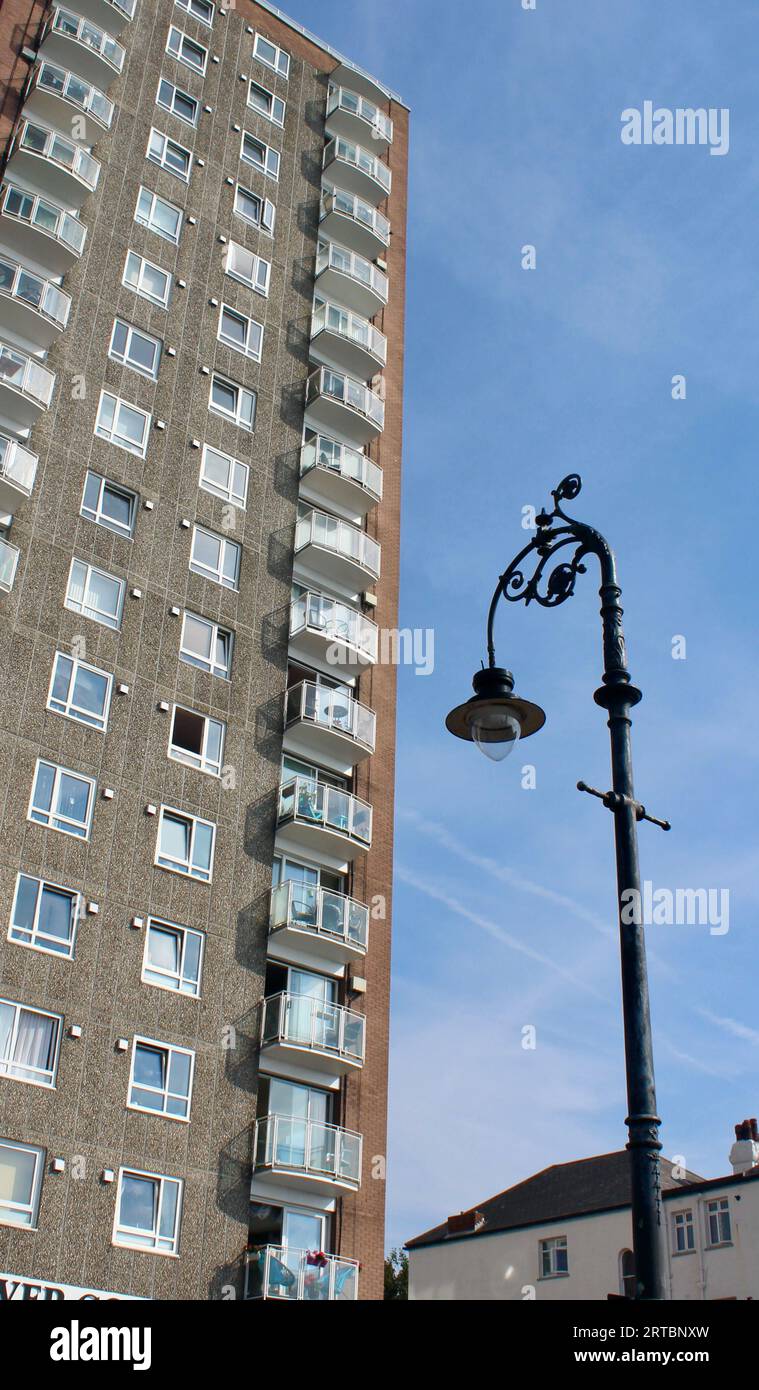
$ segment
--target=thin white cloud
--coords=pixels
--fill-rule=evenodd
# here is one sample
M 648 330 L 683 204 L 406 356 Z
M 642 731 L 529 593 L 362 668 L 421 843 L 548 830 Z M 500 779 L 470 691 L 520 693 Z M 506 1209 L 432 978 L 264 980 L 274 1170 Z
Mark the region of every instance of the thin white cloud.
M 755 1046 L 759 1046 L 759 1031 L 729 1017 L 719 1016 L 704 1008 L 698 1008 L 697 1013 L 703 1018 L 731 1036 L 736 1037 Z

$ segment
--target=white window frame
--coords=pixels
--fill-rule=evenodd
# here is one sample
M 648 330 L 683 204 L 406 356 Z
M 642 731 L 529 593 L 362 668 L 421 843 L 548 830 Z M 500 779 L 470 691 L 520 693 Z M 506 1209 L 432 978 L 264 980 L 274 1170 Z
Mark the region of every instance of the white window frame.
M 125 586 L 125 581 L 98 567 L 74 557 L 71 561 L 64 605 L 69 610 L 77 613 L 114 631 L 119 631 L 122 623 Z M 87 600 L 92 574 L 99 574 L 118 584 L 119 592 L 117 611 L 112 622 L 103 615 L 106 610 L 96 610 Z M 75 565 L 82 565 L 86 570 L 86 577 L 84 585 L 84 595 L 80 606 L 70 598 L 70 589 Z
M 190 570 L 231 591 L 239 592 L 239 585 L 242 551 L 241 545 L 227 537 L 222 536 L 206 527 L 194 523 L 192 533 L 190 564 Z M 195 557 L 195 543 L 199 535 L 207 536 L 217 543 L 219 548 L 219 562 L 215 570 L 208 567 Z M 232 551 L 235 559 L 234 572 L 234 582 L 230 582 L 225 573 L 225 559 L 228 549 Z
M 233 241 L 230 241 L 224 255 L 224 262 L 225 274 L 235 281 L 244 285 L 263 297 L 268 297 L 269 293 L 271 272 L 271 263 L 262 257 Z M 244 258 L 250 258 L 251 264 L 251 277 L 246 276 L 241 270 L 234 267 L 235 253 L 239 253 Z
M 96 779 L 53 762 L 45 758 L 38 758 L 35 765 L 27 817 L 32 824 L 74 837 L 83 841 L 89 841 L 92 823 L 97 783 Z M 64 774 L 88 785 L 88 795 L 86 819 L 80 822 L 76 821 L 54 809 Z M 54 775 L 50 812 L 43 812 L 50 817 L 47 822 L 32 815 L 37 777 L 42 765 L 53 769 Z M 84 830 L 84 834 L 80 834 L 74 829 L 67 829 L 52 822 L 62 820 L 73 826 L 81 826 Z M 42 814 L 42 807 L 37 814 Z
M 113 683 L 113 678 L 110 673 L 83 661 L 64 651 L 56 650 L 53 662 L 46 706 L 52 713 L 69 719 L 96 731 L 103 733 L 107 731 Z M 102 722 L 95 722 L 92 716 L 86 718 L 86 711 L 74 704 L 72 696 L 78 674 L 82 669 L 107 680 L 102 717 Z M 65 706 L 60 710 L 53 702 L 53 693 L 58 665 L 61 659 L 72 664 L 66 700 L 57 702 Z
M 157 830 L 155 865 L 165 870 L 207 885 L 212 884 L 217 828 L 216 823 L 194 814 L 171 806 L 161 805 Z M 161 835 L 166 817 L 174 817 L 189 824 L 190 828 L 189 854 L 186 861 L 176 860 L 170 855 L 161 853 Z M 200 824 L 212 829 L 208 870 L 196 867 L 193 857 L 197 828 Z M 180 867 L 186 863 L 187 868 Z
M 152 304 L 167 310 L 170 299 L 173 282 L 172 273 L 145 258 L 138 252 L 128 249 L 122 276 L 122 284 L 138 296 Z M 166 279 L 166 292 L 164 298 L 159 298 L 151 292 L 143 288 L 143 277 L 145 268 L 155 271 Z M 130 260 L 139 262 L 138 282 L 135 286 L 127 279 Z
M 279 182 L 279 175 L 281 160 L 280 152 L 275 149 L 250 132 L 243 130 L 241 140 L 240 157 L 241 161 L 275 182 Z M 260 147 L 263 152 L 263 157 L 260 163 L 246 154 L 246 142 L 250 142 Z
M 202 3 L 207 4 L 210 14 L 210 19 L 197 13 L 194 7 L 198 0 L 175 0 L 175 4 L 181 9 L 199 22 L 204 24 L 211 28 L 213 24 L 215 9 L 215 5 L 209 0 L 202 0 Z
M 51 1090 L 55 1090 L 59 1061 L 63 1016 L 57 1013 L 27 1005 L 3 995 L 0 999 L 0 1004 L 15 1010 L 8 1041 L 8 1053 L 6 1057 L 0 1057 L 0 1077 Z M 32 1014 L 53 1022 L 55 1027 L 52 1065 L 48 1068 L 41 1068 L 14 1060 L 14 1048 L 18 1041 L 19 1023 L 22 1014 Z M 13 1074 L 21 1069 L 37 1075 L 22 1076 Z
M 96 436 L 143 459 L 146 457 L 148 441 L 152 420 L 150 413 L 110 391 L 103 389 L 100 394 L 94 432 Z M 132 442 L 127 435 L 119 433 L 118 422 L 122 407 L 132 411 L 142 417 L 144 423 L 142 443 L 138 445 Z M 115 403 L 113 428 L 101 423 L 101 415 L 106 399 L 111 400 Z
M 253 47 L 253 57 L 286 80 L 289 78 L 291 55 L 260 32 L 256 32 Z M 262 56 L 259 51 L 260 41 L 274 50 L 274 59 Z
M 267 235 L 273 236 L 276 222 L 276 207 L 272 202 L 237 182 L 235 186 L 235 195 L 233 209 L 235 215 L 240 217 L 247 225 L 254 226 Z M 239 200 L 241 195 L 259 204 L 259 214 L 258 218 L 251 217 L 239 207 Z
M 252 360 L 260 363 L 262 359 L 264 331 L 264 325 L 242 311 L 222 301 L 220 309 L 217 331 L 217 340 L 231 349 Z M 226 314 L 239 322 L 245 333 L 245 346 L 242 347 L 230 337 L 224 336 L 224 324 Z
M 35 1163 L 30 1201 L 28 1204 L 9 1201 L 0 1201 L 0 1225 L 13 1228 L 33 1231 L 37 1229 L 45 1157 L 47 1153 L 44 1149 L 5 1138 L 0 1138 L 0 1148 L 18 1153 L 30 1153 L 35 1155 Z M 29 1215 L 29 1220 L 14 1221 L 7 1219 L 11 1212 L 16 1212 Z
M 539 1270 L 541 1279 L 545 1279 L 561 1277 L 567 1277 L 569 1273 L 568 1245 L 566 1236 L 556 1236 L 539 1240 Z M 566 1258 L 566 1269 L 558 1269 L 556 1258 L 558 1249 L 564 1251 Z M 546 1273 L 544 1266 L 544 1257 L 547 1253 L 549 1257 L 549 1269 Z
M 136 224 L 144 227 L 173 245 L 179 245 L 183 224 L 183 213 L 181 208 L 149 189 L 141 185 L 139 189 L 137 203 L 135 209 L 134 220 Z M 153 221 L 154 208 L 160 203 L 178 215 L 176 235 L 171 235 Z M 144 218 L 140 213 L 140 204 L 144 194 L 151 200 L 149 214 Z
M 223 764 L 226 735 L 226 725 L 224 721 L 175 703 L 172 709 L 167 756 L 172 760 L 193 768 L 203 773 L 217 778 L 221 776 Z M 203 722 L 203 733 L 201 751 L 196 755 L 183 748 L 173 740 L 175 718 L 178 711 L 190 715 Z M 217 724 L 221 731 L 218 759 L 208 757 L 208 742 L 211 724 Z
M 169 29 L 165 50 L 166 54 L 197 74 L 205 76 L 208 63 L 208 48 L 176 26 L 172 24 Z M 203 56 L 200 63 L 193 61 L 185 56 L 185 46 L 200 50 Z M 174 39 L 174 47 L 171 46 Z
M 138 499 L 137 494 L 130 489 L 114 482 L 103 475 L 97 473 L 92 469 L 87 469 L 80 508 L 80 514 L 88 520 L 126 539 L 132 539 L 134 535 L 137 503 Z M 129 525 L 125 528 L 105 513 L 102 506 L 103 495 L 108 488 L 129 498 L 131 506 Z M 86 486 L 88 477 L 96 478 L 100 484 L 97 508 L 92 509 L 85 504 Z
M 249 433 L 254 432 L 257 410 L 257 393 L 249 388 L 244 387 L 223 374 L 215 371 L 212 374 L 209 395 L 209 411 L 229 421 Z M 236 392 L 237 396 L 237 412 L 226 411 L 214 402 L 213 396 L 214 386 L 217 381 L 224 386 Z M 244 394 L 252 396 L 252 418 L 249 424 L 241 413 L 239 407 Z
M 214 446 L 204 444 L 201 459 L 199 487 L 203 490 L 244 511 L 246 510 L 247 496 L 250 477 L 250 466 Z M 209 453 L 215 455 L 229 464 L 230 485 L 227 489 L 223 489 L 214 481 L 209 479 L 205 474 L 206 460 Z M 244 490 L 240 493 L 233 493 L 235 472 L 238 468 L 244 470 Z
M 672 1255 L 679 1255 L 695 1251 L 695 1226 L 692 1208 L 676 1210 L 672 1214 Z M 679 1240 L 679 1235 L 682 1231 L 683 1243 L 680 1247 Z
M 178 1257 L 184 1190 L 184 1180 L 170 1176 L 129 1167 L 119 1168 L 112 1242 L 114 1246 L 133 1249 L 141 1252 L 162 1255 L 172 1258 Z M 135 1228 L 122 1225 L 120 1218 L 124 1181 L 129 1176 L 159 1184 L 158 1199 L 155 1205 L 156 1223 L 148 1238 L 144 1228 Z M 172 1237 L 161 1237 L 160 1232 L 165 1190 L 168 1183 L 178 1188 L 174 1229 Z
M 184 663 L 223 679 L 230 680 L 233 656 L 234 636 L 232 631 L 213 620 L 205 618 L 186 609 L 183 616 L 182 632 L 180 639 L 180 658 Z M 212 655 L 208 665 L 203 665 L 197 654 L 184 645 L 185 640 L 186 622 L 188 617 L 208 627 L 212 632 L 211 652 L 215 650 L 217 639 L 220 634 L 224 634 L 228 639 L 228 664 L 226 670 L 218 665 Z
M 247 104 L 250 109 L 279 128 L 284 128 L 286 115 L 286 102 L 255 79 L 250 79 L 248 85 Z M 266 110 L 252 100 L 253 88 L 269 99 L 269 106 Z M 281 119 L 278 118 L 274 111 L 281 107 Z
M 141 977 L 142 981 L 151 987 L 162 989 L 186 998 L 197 999 L 201 998 L 202 979 L 205 949 L 205 934 L 201 931 L 150 915 L 147 920 Z M 172 932 L 181 935 L 179 970 L 177 976 L 152 964 L 149 957 L 150 933 L 153 928 Z M 185 960 L 188 937 L 197 937 L 199 944 L 197 992 L 182 988 L 182 984 L 190 979 L 185 973 Z M 159 984 L 148 975 L 165 974 L 168 980 L 177 980 L 176 984 Z
M 142 376 L 154 381 L 158 378 L 162 353 L 162 344 L 161 340 L 143 330 L 136 327 L 120 316 L 116 316 L 114 320 L 108 354 L 110 358 Z M 156 350 L 154 370 L 149 370 L 130 357 L 130 349 L 132 340 L 135 335 L 148 341 Z M 118 325 L 127 330 L 127 340 L 125 350 L 122 355 L 117 352 L 114 345 Z
M 65 960 L 74 959 L 77 931 L 81 914 L 82 901 L 81 894 L 76 890 L 70 889 L 39 876 L 20 871 L 17 875 L 7 937 L 11 943 Z M 53 946 L 43 944 L 49 941 L 55 941 L 63 944 L 63 938 L 49 936 L 40 930 L 39 923 L 43 896 L 45 889 L 71 899 L 70 921 L 71 927 L 66 950 L 58 950 Z M 15 921 L 18 899 L 21 883 L 24 879 L 37 885 L 36 899 L 33 917 L 30 927 L 22 926 Z M 28 940 L 23 939 L 13 931 L 29 936 Z
M 189 1123 L 191 1107 L 195 1065 L 195 1053 L 192 1049 L 179 1046 L 140 1035 L 135 1035 L 132 1042 L 130 1074 L 127 1097 L 127 1109 L 181 1123 Z M 137 1050 L 140 1045 L 166 1054 L 166 1086 L 161 1090 L 135 1080 L 135 1069 Z M 190 1058 L 190 1069 L 187 1095 L 170 1091 L 169 1086 L 169 1075 L 171 1067 L 171 1059 L 174 1054 L 180 1054 Z M 136 1103 L 132 1100 L 132 1092 L 135 1087 L 140 1090 L 155 1091 L 156 1095 L 163 1097 L 163 1105 L 161 1109 L 154 1108 Z M 187 1115 L 174 1115 L 166 1109 L 171 1096 L 187 1102 Z
M 149 161 L 186 184 L 189 183 L 192 169 L 193 157 L 192 152 L 171 137 L 154 127 L 151 127 L 146 157 Z M 186 158 L 186 171 L 180 170 L 166 158 L 167 148 L 170 144 Z M 158 153 L 154 152 L 154 145 L 156 141 L 163 142 Z
M 200 109 L 200 104 L 199 100 L 166 77 L 161 75 L 157 89 L 156 104 L 162 109 L 193 128 L 197 128 Z M 176 109 L 175 99 L 177 94 L 194 106 L 194 115 L 192 120 Z M 172 101 L 171 106 L 161 99 L 161 89 L 164 84 L 172 89 Z
M 733 1243 L 732 1224 L 732 1214 L 730 1208 L 729 1198 L 721 1197 L 706 1201 L 705 1206 L 707 1248 L 718 1248 Z M 716 1220 L 719 1236 L 717 1240 L 712 1240 L 712 1216 Z M 725 1238 L 721 1232 L 725 1219 L 727 1223 L 728 1234 Z

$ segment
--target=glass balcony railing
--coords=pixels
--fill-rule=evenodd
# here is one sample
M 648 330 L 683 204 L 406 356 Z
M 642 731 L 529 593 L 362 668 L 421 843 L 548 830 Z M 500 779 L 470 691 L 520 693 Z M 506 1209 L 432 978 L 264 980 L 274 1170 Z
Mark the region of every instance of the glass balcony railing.
M 390 241 L 391 225 L 388 219 L 370 204 L 359 197 L 344 190 L 336 189 L 329 191 L 325 189 L 322 196 L 321 211 L 321 220 L 334 213 L 350 218 L 375 236 L 387 247 Z
M 358 1296 L 358 1262 L 318 1251 L 304 1251 L 282 1246 L 268 1246 L 247 1252 L 247 1281 L 246 1298 L 253 1299 L 304 1301 L 356 1301 Z
M 317 278 L 324 272 L 328 270 L 347 276 L 373 292 L 383 303 L 387 304 L 389 296 L 389 285 L 388 276 L 370 261 L 356 253 L 331 242 L 320 244 L 317 252 L 316 269 Z
M 336 690 L 324 685 L 309 681 L 303 681 L 287 690 L 285 704 L 285 718 L 286 726 L 302 721 L 353 739 L 373 752 L 375 747 L 376 729 L 376 716 L 374 712 L 341 690 Z
M 295 554 L 310 545 L 329 551 L 367 572 L 374 580 L 380 576 L 380 545 L 368 534 L 357 527 L 319 510 L 312 510 L 297 520 L 295 536 Z
M 319 634 L 329 643 L 339 643 L 355 650 L 359 657 L 368 663 L 376 662 L 378 653 L 378 626 L 358 611 L 339 601 L 313 592 L 306 592 L 291 603 L 290 636 L 294 638 L 300 633 L 306 631 Z
M 89 20 L 63 7 L 57 7 L 48 21 L 44 33 L 51 32 L 82 44 L 110 64 L 118 74 L 122 71 L 125 58 L 125 49 L 111 36 Z M 126 6 L 122 4 L 118 7 L 127 12 Z
M 255 1165 L 257 1169 L 273 1169 L 317 1177 L 356 1188 L 360 1185 L 362 1140 L 359 1134 L 325 1123 L 281 1115 L 270 1115 L 256 1121 L 255 1144 Z
M 312 319 L 311 335 L 313 339 L 323 332 L 337 335 L 349 343 L 364 349 L 382 365 L 387 365 L 387 337 L 368 320 L 329 302 L 320 302 L 315 307 Z
M 301 477 L 306 476 L 312 469 L 317 468 L 355 484 L 371 494 L 378 501 L 382 499 L 383 470 L 364 454 L 325 436 L 317 435 L 306 441 L 301 452 Z
M 377 157 L 362 147 L 341 137 L 336 137 L 327 144 L 324 154 L 324 165 L 325 169 L 337 160 L 360 171 L 379 185 L 386 193 L 390 194 L 392 179 L 390 169 Z
M 272 890 L 269 929 L 271 933 L 286 928 L 314 934 L 328 941 L 343 945 L 364 955 L 368 945 L 369 908 L 343 894 L 310 884 L 289 880 L 280 884 Z
M 18 564 L 20 552 L 18 548 L 5 540 L 0 538 L 0 590 L 8 592 L 12 589 Z
M 0 386 L 8 386 L 33 400 L 45 409 L 50 405 L 56 375 L 27 354 L 0 341 Z
M 350 377 L 327 368 L 322 368 L 311 374 L 307 384 L 307 406 L 319 397 L 327 397 L 342 404 L 361 415 L 374 424 L 380 430 L 384 429 L 385 402 L 366 385 Z
M 393 138 L 393 123 L 390 117 L 373 102 L 345 88 L 331 86 L 327 106 L 327 118 L 337 110 L 362 120 L 383 140 L 390 144 Z
M 284 782 L 280 789 L 279 802 L 279 823 L 290 822 L 305 824 L 336 833 L 366 848 L 371 844 L 372 826 L 372 809 L 369 804 L 341 789 L 306 777 L 297 777 Z
M 30 91 L 37 90 L 59 97 L 71 103 L 92 116 L 106 129 L 110 128 L 114 110 L 114 105 L 100 90 L 77 75 L 49 61 L 42 61 L 36 67 L 31 77 Z
M 38 464 L 38 457 L 15 440 L 5 435 L 0 435 L 0 482 L 4 479 L 26 495 L 30 496 L 34 486 Z
M 7 257 L 0 255 L 0 294 L 26 305 L 58 325 L 62 329 L 66 327 L 71 307 L 71 297 L 54 284 L 32 273 L 16 262 L 11 261 Z
M 364 1059 L 365 1043 L 365 1016 L 336 1004 L 301 995 L 284 992 L 265 998 L 263 1006 L 261 1042 L 262 1047 L 273 1044 L 288 1045 L 345 1061 L 353 1065 L 361 1065 Z
M 81 255 L 86 237 L 86 229 L 76 216 L 45 198 L 6 183 L 2 188 L 0 211 L 3 215 L 16 219 L 34 229 L 61 242 L 77 255 Z
M 49 128 L 28 120 L 23 123 L 14 139 L 11 154 L 16 149 L 45 159 L 69 172 L 91 190 L 96 188 L 100 172 L 100 164 L 85 150 L 57 132 Z

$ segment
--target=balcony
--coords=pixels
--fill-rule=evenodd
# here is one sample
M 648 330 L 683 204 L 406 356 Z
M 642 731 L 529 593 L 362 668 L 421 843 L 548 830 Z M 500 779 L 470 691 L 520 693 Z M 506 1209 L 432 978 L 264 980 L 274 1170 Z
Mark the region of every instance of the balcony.
M 335 1187 L 355 1191 L 360 1187 L 362 1139 L 359 1134 L 325 1123 L 278 1115 L 262 1117 L 256 1122 L 254 1156 L 255 1173 L 259 1182 L 270 1178 L 278 1182 L 284 1179 L 306 1191 L 335 1196 Z
M 340 187 L 376 205 L 384 201 L 390 193 L 392 180 L 390 170 L 375 154 L 351 141 L 339 136 L 329 142 L 324 150 L 323 167 L 325 177 Z
M 372 829 L 372 809 L 370 805 L 340 788 L 305 777 L 295 777 L 284 782 L 280 789 L 279 799 L 278 826 L 288 831 L 288 841 L 293 845 L 316 854 L 334 855 L 339 861 L 349 861 L 370 848 Z
M 390 243 L 391 227 L 389 220 L 373 206 L 356 195 L 341 189 L 330 190 L 325 188 L 322 197 L 320 217 L 320 227 L 324 236 L 372 260 L 385 254 Z
M 356 253 L 331 242 L 319 242 L 316 264 L 316 286 L 318 292 L 367 319 L 371 319 L 387 305 L 389 297 L 389 283 L 387 275 L 374 264 Z
M 365 1016 L 338 1005 L 301 995 L 281 993 L 265 999 L 263 1003 L 261 1041 L 261 1058 L 275 1069 L 282 1063 L 293 1063 L 309 1072 L 328 1073 L 330 1077 L 343 1076 L 363 1067 L 365 1051 Z
M 19 548 L 0 538 L 0 592 L 10 592 L 13 587 L 20 554 Z
M 53 274 L 64 274 L 81 256 L 86 236 L 86 229 L 76 216 L 51 201 L 10 184 L 4 184 L 0 193 L 0 238 L 5 246 L 12 248 L 18 255 L 31 255 L 35 261 L 48 267 Z
M 311 334 L 311 356 L 317 360 L 326 361 L 356 377 L 366 380 L 370 379 L 387 364 L 387 338 L 366 319 L 332 303 L 318 302 L 315 307 L 312 319 Z
M 276 937 L 277 945 L 300 953 L 305 952 L 329 965 L 343 965 L 365 957 L 368 945 L 369 907 L 344 895 L 308 884 L 287 880 L 272 890 L 269 929 L 269 934 Z
M 30 355 L 5 343 L 0 340 L 0 413 L 23 429 L 30 428 L 44 411 L 49 407 L 55 382 L 55 375 Z
M 377 153 L 386 151 L 393 141 L 393 121 L 374 101 L 348 88 L 330 85 L 327 104 L 326 125 L 328 133 L 344 137 L 349 141 L 365 142 L 376 149 Z
M 85 15 L 57 6 L 44 28 L 39 50 L 41 56 L 75 72 L 101 90 L 106 90 L 109 85 L 122 71 L 125 59 L 125 49 L 104 29 Z M 107 10 L 117 13 L 118 7 L 110 4 Z M 87 10 L 86 0 L 81 9 Z
M 77 75 L 49 61 L 42 61 L 33 69 L 23 104 L 24 115 L 33 118 L 56 128 L 71 127 L 77 113 L 83 113 L 87 120 L 77 119 L 78 137 L 83 144 L 92 145 L 111 125 L 115 106 L 100 90 Z
M 53 283 L 31 272 L 18 263 L 0 253 L 0 320 L 5 328 L 38 348 L 47 349 L 55 342 L 67 323 L 71 307 L 71 297 Z
M 300 476 L 306 487 L 305 497 L 310 493 L 329 506 L 336 505 L 363 517 L 382 497 L 383 476 L 381 468 L 363 453 L 324 436 L 312 435 L 301 449 Z
M 343 60 L 330 74 L 330 81 L 333 86 L 344 86 L 374 102 L 379 105 L 386 105 L 390 99 L 390 95 L 377 80 L 367 73 L 356 67 L 347 60 Z
M 113 35 L 119 35 L 134 17 L 137 6 L 137 0 L 77 0 L 76 8 L 79 15 L 83 16 L 93 24 Z
M 361 592 L 379 578 L 381 553 L 379 544 L 363 530 L 322 511 L 311 510 L 297 520 L 295 535 L 295 555 L 314 572 L 329 582 L 353 592 Z
M 300 659 L 307 665 L 326 668 L 337 680 L 353 677 L 378 660 L 378 626 L 357 610 L 335 599 L 313 592 L 305 592 L 291 604 L 290 624 L 291 654 L 294 659 Z
M 346 693 L 311 681 L 303 681 L 287 690 L 285 701 L 285 750 L 318 762 L 325 758 L 328 766 L 338 766 L 342 773 L 347 773 L 362 760 L 374 752 L 376 736 L 376 717 L 374 712 Z
M 58 202 L 78 208 L 88 194 L 97 187 L 101 165 L 86 151 L 72 141 L 46 126 L 26 120 L 19 128 L 12 142 L 7 168 L 8 173 L 38 186 Z
M 38 457 L 19 442 L 6 435 L 0 434 L 0 513 L 14 515 L 20 502 L 28 498 L 31 494 L 34 486 L 38 464 Z
M 309 418 L 308 423 L 327 432 L 346 435 L 358 445 L 366 445 L 379 436 L 384 428 L 385 405 L 381 397 L 361 382 L 322 366 L 312 374 L 307 382 L 306 409 Z
M 247 1253 L 246 1266 L 246 1300 L 261 1299 L 283 1301 L 356 1301 L 358 1296 L 358 1262 L 319 1252 L 308 1252 L 285 1247 L 267 1246 Z

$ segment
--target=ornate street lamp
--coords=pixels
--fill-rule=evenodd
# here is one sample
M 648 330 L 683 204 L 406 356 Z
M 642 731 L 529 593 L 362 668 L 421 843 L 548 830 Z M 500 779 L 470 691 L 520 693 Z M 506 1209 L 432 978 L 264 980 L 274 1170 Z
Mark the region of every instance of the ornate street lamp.
M 514 695 L 512 673 L 496 666 L 493 628 L 498 599 L 555 608 L 573 595 L 577 576 L 586 572 L 585 558 L 595 556 L 599 562 L 604 664 L 603 682 L 593 699 L 607 711 L 611 746 L 612 790 L 605 794 L 578 782 L 578 788 L 600 798 L 614 816 L 628 1109 L 627 1121 L 631 1172 L 633 1241 L 639 1299 L 658 1300 L 667 1298 L 663 1242 L 658 1130 L 644 930 L 640 912 L 630 911 L 628 904 L 641 904 L 637 833 L 637 821 L 646 819 L 669 831 L 669 824 L 650 815 L 634 796 L 630 732 L 632 707 L 643 698 L 627 671 L 621 602 L 614 555 L 605 539 L 592 528 L 566 515 L 561 505 L 578 497 L 582 480 L 576 473 L 565 478 L 552 493 L 555 508 L 536 517 L 536 534 L 501 575 L 490 607 L 487 629 L 488 666 L 474 675 L 474 696 L 447 715 L 446 726 L 455 736 L 474 742 L 485 755 L 498 761 L 510 753 L 520 739 L 539 731 L 546 719 L 541 708 Z M 528 580 L 522 566 L 533 553 L 538 558 L 534 573 Z M 553 565 L 555 555 L 570 547 L 571 559 Z

